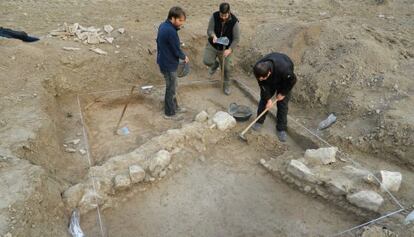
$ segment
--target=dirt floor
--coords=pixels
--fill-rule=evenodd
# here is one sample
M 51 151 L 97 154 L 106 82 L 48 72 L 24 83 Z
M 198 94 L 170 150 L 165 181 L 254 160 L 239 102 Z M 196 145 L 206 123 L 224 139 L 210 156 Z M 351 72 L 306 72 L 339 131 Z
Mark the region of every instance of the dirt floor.
M 255 111 L 256 106 L 243 91 L 233 86 L 231 96 L 222 95 L 220 85 L 209 80 L 202 59 L 206 39 L 205 33 L 209 17 L 221 1 L 136 1 L 126 0 L 78 1 L 0 1 L 0 26 L 25 31 L 42 39 L 34 44 L 0 38 L 0 180 L 0 236 L 68 236 L 67 227 L 71 211 L 62 200 L 62 193 L 70 187 L 86 180 L 91 166 L 101 166 L 112 157 L 128 153 L 170 129 L 180 129 L 193 121 L 195 115 L 202 110 L 226 110 L 231 102 L 248 104 Z M 241 81 L 257 94 L 257 85 L 251 74 L 251 65 L 261 56 L 272 51 L 284 52 L 294 60 L 298 83 L 294 88 L 289 114 L 296 121 L 347 153 L 351 158 L 373 171 L 386 170 L 402 172 L 402 188 L 394 194 L 406 210 L 384 222 L 377 222 L 378 227 L 385 226 L 401 236 L 413 236 L 414 227 L 401 225 L 401 219 L 414 208 L 414 113 L 414 82 L 412 78 L 414 71 L 414 4 L 411 0 L 360 1 L 322 0 L 302 1 L 241 0 L 231 2 L 233 11 L 240 20 L 242 39 L 235 54 L 233 79 Z M 241 123 L 231 130 L 222 144 L 209 145 L 201 157 L 196 151 L 185 152 L 172 161 L 173 168 L 164 179 L 134 187 L 114 196 L 113 206 L 102 211 L 105 231 L 111 236 L 329 236 L 368 220 L 323 200 L 307 195 L 271 175 L 258 165 L 259 160 L 277 157 L 285 150 L 304 153 L 304 141 L 290 138 L 285 146 L 276 142 L 273 120 L 268 119 L 261 137 L 268 137 L 276 149 L 268 150 L 264 140 L 244 145 L 234 138 L 248 123 Z M 183 48 L 190 58 L 192 71 L 189 76 L 180 80 L 178 100 L 190 110 L 182 122 L 165 121 L 162 117 L 163 80 L 156 64 L 156 27 L 164 20 L 169 8 L 181 4 L 189 14 L 186 25 L 180 32 Z M 66 23 L 101 28 L 108 23 L 114 27 L 114 42 L 91 45 L 76 41 L 71 37 L 52 37 L 49 33 Z M 113 131 L 132 85 L 154 85 L 155 89 L 149 94 L 141 93 L 138 89 L 121 124 L 132 132 L 127 136 L 114 135 Z M 81 224 L 88 236 L 100 236 L 95 210 L 81 216 Z M 316 132 L 317 124 L 331 113 L 335 113 L 339 120 L 327 130 Z M 101 48 L 107 55 L 96 54 L 90 48 Z M 74 47 L 80 50 L 68 51 L 62 47 Z M 218 73 L 212 80 L 219 80 Z M 124 27 L 125 33 L 117 32 Z
M 292 189 L 285 184 L 273 178 L 258 165 L 258 155 L 255 149 L 242 144 L 237 145 L 233 142 L 231 147 L 224 145 L 215 146 L 212 152 L 208 151 L 209 156 L 206 156 L 204 161 L 194 157 L 189 157 L 185 160 L 180 162 L 183 168 L 163 182 L 149 187 L 146 192 L 132 191 L 134 195 L 115 208 L 103 212 L 103 218 L 108 236 L 220 236 L 328 236 L 358 224 L 358 219 L 348 213 L 336 209 L 331 206 L 305 196 Z M 96 214 L 84 218 L 85 229 L 88 236 L 100 236 L 99 228 L 96 224 Z
M 310 199 L 270 176 L 258 164 L 260 159 L 279 156 L 285 148 L 277 148 L 281 145 L 263 140 L 244 142 L 239 139 L 236 133 L 231 133 L 228 138 L 203 152 L 191 153 L 175 159 L 180 159 L 172 166 L 184 168 L 176 170 L 162 183 L 145 187 L 136 188 L 128 197 L 117 200 L 114 208 L 103 212 L 103 221 L 108 235 L 136 236 L 137 234 L 145 236 L 176 236 L 180 235 L 199 236 L 270 236 L 275 234 L 279 236 L 323 236 L 333 234 L 357 224 L 359 218 L 349 213 L 338 210 L 332 211 L 332 206 Z M 111 129 L 117 121 L 110 118 L 111 111 L 117 115 L 125 100 L 118 100 L 116 95 L 99 96 L 101 102 L 87 112 L 87 124 L 94 124 L 88 128 L 93 136 L 90 140 L 93 157 L 101 162 L 109 157 L 124 153 L 144 143 L 150 138 L 161 134 L 168 129 L 180 127 L 176 122 L 165 122 L 159 115 L 161 109 L 151 103 L 151 98 L 162 98 L 162 90 L 156 88 L 148 95 L 142 95 L 130 106 L 122 126 L 127 126 L 132 133 L 126 136 L 113 135 Z M 196 114 L 197 109 L 206 108 L 225 111 L 233 99 L 221 93 L 219 85 L 210 83 L 206 80 L 194 85 L 181 86 L 179 101 L 189 109 L 182 124 L 191 122 Z M 85 219 L 85 230 L 91 236 L 98 236 L 101 232 L 94 212 Z M 239 103 L 252 107 L 255 105 L 237 88 L 232 90 Z M 273 131 L 275 124 L 270 120 L 266 125 L 267 131 Z M 321 212 L 328 213 L 319 219 L 313 217 Z M 268 137 L 275 142 L 276 136 L 271 132 Z M 291 150 L 300 149 L 291 141 Z M 138 226 L 136 222 L 137 215 L 141 216 Z M 100 147 L 99 152 L 94 153 L 94 147 Z M 303 210 L 303 206 L 314 207 L 308 210 Z M 247 124 L 241 122 L 239 131 Z M 101 126 L 113 125 L 107 128 Z M 140 193 L 144 189 L 149 191 Z

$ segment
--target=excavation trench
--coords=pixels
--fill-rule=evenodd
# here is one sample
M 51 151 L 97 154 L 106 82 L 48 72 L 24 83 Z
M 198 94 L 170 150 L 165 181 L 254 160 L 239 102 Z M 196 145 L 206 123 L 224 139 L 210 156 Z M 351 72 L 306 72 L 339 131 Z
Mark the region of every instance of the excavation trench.
M 209 141 L 211 135 L 200 134 L 205 140 L 199 148 L 190 141 L 181 145 L 179 151 L 175 151 L 165 177 L 131 186 L 128 190 L 117 192 L 109 197 L 110 201 L 103 205 L 100 222 L 95 209 L 82 216 L 82 226 L 88 236 L 101 236 L 101 224 L 107 236 L 119 235 L 124 236 L 248 236 L 322 236 L 331 235 L 363 222 L 364 219 L 320 199 L 313 198 L 291 188 L 281 180 L 268 173 L 258 162 L 262 159 L 268 159 L 280 156 L 287 150 L 302 153 L 303 149 L 291 139 L 287 145 L 276 142 L 273 118 L 269 117 L 261 134 L 249 131 L 248 144 L 240 140 L 237 135 L 248 123 L 239 123 L 231 131 L 226 131 L 222 138 L 214 142 Z M 226 111 L 230 103 L 234 102 L 250 106 L 255 111 L 256 105 L 246 93 L 234 85 L 231 97 L 222 94 L 220 84 L 205 80 L 198 83 L 182 82 L 179 88 L 178 101 L 190 111 L 185 114 L 185 120 L 178 122 L 167 121 L 162 118 L 162 108 L 163 86 L 157 86 L 148 94 L 138 91 L 129 105 L 120 127 L 128 127 L 129 135 L 115 135 L 113 131 L 124 105 L 128 99 L 128 91 L 82 95 L 80 100 L 89 140 L 92 164 L 98 167 L 112 161 L 113 157 L 132 152 L 140 146 L 147 146 L 151 139 L 162 136 L 170 129 L 178 130 L 193 123 L 195 115 L 204 110 L 211 114 L 217 111 Z

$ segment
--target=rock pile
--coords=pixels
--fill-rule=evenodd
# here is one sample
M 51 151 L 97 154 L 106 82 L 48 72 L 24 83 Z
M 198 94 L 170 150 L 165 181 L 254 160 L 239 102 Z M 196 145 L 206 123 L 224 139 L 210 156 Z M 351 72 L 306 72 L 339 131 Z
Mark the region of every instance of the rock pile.
M 71 25 L 64 23 L 63 27 L 57 29 L 50 32 L 50 36 L 58 37 L 64 40 L 73 38 L 74 41 L 79 41 L 85 44 L 94 44 L 92 45 L 103 43 L 107 43 L 112 44 L 114 40 L 112 33 L 114 29 L 111 25 L 104 25 L 103 29 L 94 27 L 95 26 L 85 27 L 81 26 L 78 22 Z M 121 34 L 125 33 L 125 28 L 119 28 L 117 33 Z
M 227 135 L 222 131 L 230 129 L 235 125 L 232 119 L 235 119 L 225 112 L 220 111 L 214 114 L 212 113 L 202 112 L 195 117 L 197 121 L 185 125 L 179 129 L 172 129 L 161 135 L 151 139 L 138 148 L 131 152 L 126 154 L 116 156 L 111 158 L 101 165 L 91 167 L 89 171 L 87 180 L 71 187 L 63 193 L 63 198 L 68 208 L 72 209 L 77 207 L 81 213 L 85 213 L 99 206 L 110 207 L 111 199 L 117 193 L 124 192 L 133 186 L 146 182 L 150 183 L 165 177 L 172 168 L 172 159 L 183 150 L 187 151 L 190 149 L 196 152 L 205 151 L 208 144 L 215 144 Z
M 384 211 L 387 206 L 384 192 L 388 191 L 393 192 L 398 192 L 402 182 L 402 177 L 401 173 L 382 170 L 377 173 L 374 173 L 362 167 L 358 167 L 344 163 L 337 163 L 336 160 L 337 147 L 327 147 L 329 148 L 308 149 L 302 158 L 297 154 L 291 154 L 287 153 L 275 159 L 269 161 L 261 160 L 259 163 L 272 173 L 279 175 L 287 182 L 293 184 L 306 193 L 308 193 L 319 196 L 347 209 L 359 215 L 364 216 Z M 390 201 L 388 205 L 394 205 Z

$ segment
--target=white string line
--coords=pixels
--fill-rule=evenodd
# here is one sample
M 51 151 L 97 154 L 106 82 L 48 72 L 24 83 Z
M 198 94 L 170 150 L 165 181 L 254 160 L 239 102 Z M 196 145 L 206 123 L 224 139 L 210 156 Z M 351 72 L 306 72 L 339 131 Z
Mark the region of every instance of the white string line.
M 386 218 L 399 213 L 405 210 L 404 208 L 398 210 L 382 216 L 365 223 L 359 225 L 346 230 L 341 232 L 334 235 L 332 236 L 334 237 L 342 235 L 346 233 L 357 229 L 373 223 Z
M 210 84 L 214 84 L 219 82 L 221 80 L 197 80 L 199 81 L 194 81 L 179 83 L 179 86 L 184 86 L 196 84 L 204 84 L 202 83 Z M 83 93 L 77 94 L 81 96 L 85 95 L 98 94 L 102 94 L 118 92 L 128 91 L 131 89 L 119 89 L 115 90 L 97 91 L 93 92 Z M 161 85 L 153 85 L 154 87 L 159 88 L 165 88 L 165 84 Z M 136 86 L 136 84 L 130 84 L 131 86 L 134 85 Z
M 382 219 L 398 213 L 406 209 L 401 205 L 401 203 L 394 197 L 396 196 L 392 195 L 386 187 L 382 187 L 390 196 L 393 200 L 400 208 L 400 209 L 389 214 L 384 215 L 378 218 L 362 224 L 358 226 L 345 231 L 340 233 L 341 234 L 345 233 L 352 230 L 365 226 Z M 307 128 L 303 125 L 298 122 L 290 116 L 288 114 L 288 118 L 295 123 L 324 143 L 329 146 L 332 147 L 332 145 L 328 142 Z M 258 94 L 241 81 L 237 81 L 236 83 L 240 83 L 244 87 L 249 90 L 249 93 L 257 97 L 258 97 Z M 352 159 L 347 157 L 347 160 L 351 161 L 354 165 L 361 167 L 363 167 L 358 163 L 356 162 Z M 374 175 L 372 175 L 377 182 L 381 185 L 381 183 L 379 179 Z M 346 155 L 346 153 L 338 149 L 339 151 L 340 152 Z
M 88 139 L 88 134 L 87 136 L 85 125 L 82 111 L 81 106 L 79 95 L 77 97 L 77 101 L 79 109 L 80 117 L 82 126 L 84 141 L 85 139 L 85 147 L 87 152 L 87 156 L 89 167 L 90 168 L 91 168 L 92 164 L 90 157 L 90 149 Z M 105 237 L 103 227 L 101 215 L 99 206 L 97 198 L 97 192 L 94 175 L 91 176 L 94 192 L 95 192 L 94 199 L 95 199 L 97 212 L 99 225 L 100 226 L 101 236 L 104 237 Z M 89 169 L 90 172 L 91 169 Z

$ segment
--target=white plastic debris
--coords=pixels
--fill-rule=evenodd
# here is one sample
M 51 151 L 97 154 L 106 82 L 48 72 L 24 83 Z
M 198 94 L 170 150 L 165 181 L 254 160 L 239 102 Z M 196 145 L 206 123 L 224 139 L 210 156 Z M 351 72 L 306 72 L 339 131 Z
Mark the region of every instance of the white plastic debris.
M 322 130 L 327 128 L 331 126 L 334 122 L 335 123 L 337 118 L 336 117 L 334 114 L 330 114 L 327 118 L 328 119 L 323 120 L 320 124 L 319 123 L 318 130 Z
M 91 48 L 90 50 L 98 54 L 103 55 L 107 55 L 107 52 L 102 50 L 103 49 L 95 48 Z
M 69 228 L 69 232 L 72 236 L 73 237 L 86 237 L 82 230 L 80 226 L 80 215 L 78 210 L 76 209 L 74 209 L 72 213 Z
M 129 134 L 130 132 L 127 126 L 125 126 L 121 128 L 117 131 L 118 136 L 119 135 L 123 135 L 125 136 Z
M 414 222 L 414 209 L 410 214 L 409 213 L 405 219 L 404 224 L 407 225 L 413 222 Z

